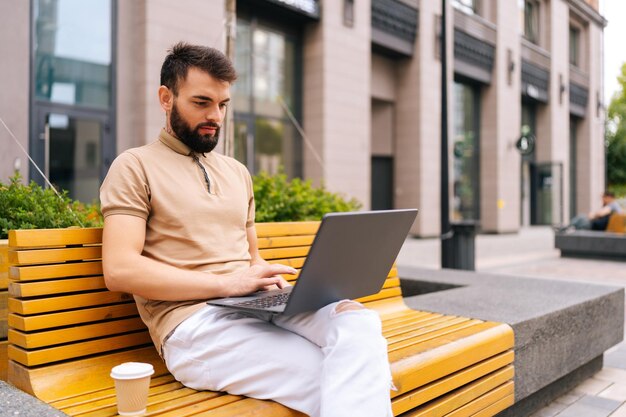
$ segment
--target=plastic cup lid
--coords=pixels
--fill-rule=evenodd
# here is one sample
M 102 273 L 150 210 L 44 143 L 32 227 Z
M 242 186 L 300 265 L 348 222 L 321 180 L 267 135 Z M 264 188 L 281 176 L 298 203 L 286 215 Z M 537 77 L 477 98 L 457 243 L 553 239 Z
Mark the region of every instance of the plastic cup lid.
M 110 376 L 115 379 L 133 379 L 146 377 L 151 376 L 154 372 L 153 366 L 149 363 L 131 362 L 127 362 L 116 366 L 112 368 Z

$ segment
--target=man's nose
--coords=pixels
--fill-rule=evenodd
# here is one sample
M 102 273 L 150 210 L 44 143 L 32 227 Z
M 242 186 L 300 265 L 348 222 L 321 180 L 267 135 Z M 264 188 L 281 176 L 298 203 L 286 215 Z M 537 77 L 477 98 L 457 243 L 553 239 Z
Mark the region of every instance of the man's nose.
M 215 104 L 217 105 L 210 106 L 208 111 L 205 116 L 207 121 L 217 122 L 215 123 L 221 124 L 224 115 L 219 106 L 219 105 Z

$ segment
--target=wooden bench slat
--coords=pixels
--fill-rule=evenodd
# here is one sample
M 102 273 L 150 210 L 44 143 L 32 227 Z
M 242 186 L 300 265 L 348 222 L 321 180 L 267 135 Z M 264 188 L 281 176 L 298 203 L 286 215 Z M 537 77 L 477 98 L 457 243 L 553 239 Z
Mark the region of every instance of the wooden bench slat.
M 481 397 L 493 390 L 497 390 L 502 386 L 501 378 L 493 379 L 488 375 L 475 382 L 448 394 L 415 412 L 410 412 L 405 415 L 408 417 L 421 417 L 446 416 L 454 410 L 470 404 L 474 401 L 481 404 L 480 397 Z M 500 391 L 495 391 L 501 396 L 510 395 L 513 391 L 513 382 L 504 383 L 506 394 L 504 394 Z M 472 416 L 475 414 L 468 414 L 461 412 L 459 416 Z
M 96 276 L 80 278 L 61 279 L 44 281 L 33 281 L 29 282 L 13 281 L 9 283 L 9 292 L 12 297 L 32 297 L 46 295 L 51 295 L 91 290 L 106 289 L 106 287 L 103 276 Z
M 0 380 L 7 381 L 8 377 L 8 341 L 4 340 L 5 341 L 0 341 Z
M 479 412 L 472 415 L 472 417 L 490 417 L 494 416 L 512 406 L 515 402 L 515 398 L 514 394 L 510 394 L 502 399 L 490 405 Z M 510 384 L 507 384 L 512 386 L 507 390 L 514 391 L 514 390 L 512 381 Z
M 29 317 L 16 314 L 10 314 L 8 318 L 9 325 L 18 330 L 31 332 L 31 331 L 47 329 L 93 322 L 109 319 L 114 319 L 139 315 L 135 303 L 126 302 L 128 303 L 104 306 L 78 310 L 74 310 L 44 314 Z
M 28 300 L 22 300 L 14 298 L 9 298 L 9 309 L 13 312 L 24 315 L 44 313 L 100 305 L 132 301 L 133 299 L 131 295 L 119 292 L 100 291 L 98 292 L 36 299 Z
M 6 271 L 0 271 L 0 290 L 7 289 L 8 287 L 9 279 L 9 275 L 8 270 Z
M 200 402 L 175 409 L 175 410 L 159 413 L 159 417 L 177 417 L 198 416 L 215 409 L 234 402 L 243 400 L 245 397 L 230 395 L 223 395 L 206 401 Z M 148 412 L 153 411 L 150 408 Z
M 110 372 L 113 367 L 124 362 L 140 361 L 152 364 L 155 370 L 154 379 L 164 375 L 169 375 L 165 365 L 153 346 L 139 348 L 133 348 L 124 351 L 84 358 L 79 361 L 72 361 L 53 364 L 47 366 L 30 369 L 23 365 L 14 361 L 9 362 L 10 371 L 13 375 L 11 383 L 20 389 L 48 403 L 68 399 L 113 387 L 113 382 L 110 376 Z
M 272 259 L 268 260 L 268 263 L 273 264 L 281 264 L 289 266 L 300 269 L 304 265 L 305 257 L 300 257 L 298 258 L 290 258 Z
M 127 347 L 137 346 L 152 343 L 148 331 L 142 331 L 140 332 L 83 342 L 31 351 L 27 351 L 13 345 L 9 345 L 8 353 L 9 359 L 13 360 L 27 366 L 34 366 L 43 364 L 56 362 L 68 359 L 100 353 Z
M 449 413 L 446 417 L 451 417 L 478 416 L 482 415 L 487 416 L 492 416 L 510 406 L 514 404 L 514 388 L 512 383 L 505 383 L 460 408 Z M 498 411 L 491 410 L 490 407 L 501 402 L 506 402 L 507 405 L 502 408 L 497 407 Z
M 413 348 L 419 345 L 423 345 L 430 341 L 444 338 L 449 335 L 453 335 L 465 330 L 475 328 L 471 332 L 480 332 L 480 326 L 484 323 L 479 320 L 467 319 L 466 321 L 447 326 L 445 324 L 438 329 L 433 329 L 417 336 L 413 337 L 401 338 L 392 344 L 389 344 L 388 353 L 399 352 L 409 348 Z
M 398 394 L 408 391 L 443 377 L 478 362 L 499 354 L 513 348 L 513 333 L 509 325 L 487 322 L 434 339 L 396 351 L 389 351 L 390 362 L 395 385 L 399 389 Z M 419 372 L 425 368 L 433 370 L 427 373 Z M 427 352 L 434 352 L 436 348 L 437 354 L 427 354 Z
M 409 326 L 401 329 L 397 329 L 384 335 L 387 339 L 389 346 L 394 345 L 394 348 L 397 348 L 397 344 L 403 341 L 409 340 L 413 341 L 422 335 L 431 334 L 436 331 L 449 329 L 458 325 L 469 325 L 472 321 L 471 319 L 463 317 L 455 317 L 446 316 L 423 323 L 417 327 Z
M 246 398 L 239 401 L 233 402 L 212 410 L 193 415 L 199 417 L 257 417 L 261 416 L 282 417 L 307 417 L 303 414 L 295 411 L 275 402 L 259 400 L 250 398 Z M 177 416 L 177 414 L 170 414 L 171 417 Z
M 114 386 L 109 388 L 80 395 L 70 398 L 51 402 L 50 405 L 58 409 L 62 409 L 80 405 L 106 398 L 113 398 L 116 394 Z M 150 392 L 158 393 L 168 391 L 182 387 L 181 383 L 176 381 L 171 374 L 151 378 L 150 385 Z
M 282 248 L 270 249 L 260 249 L 259 252 L 263 258 L 268 261 L 275 259 L 290 258 L 305 257 L 309 254 L 310 246 L 299 246 L 297 247 Z
M 257 235 L 257 237 L 263 238 L 267 237 L 284 236 L 307 235 L 314 235 L 319 228 L 320 222 L 318 221 L 310 221 L 308 222 L 291 222 L 269 223 L 259 223 L 255 224 Z
M 403 328 L 408 325 L 409 327 L 413 323 L 424 323 L 444 316 L 443 314 L 437 313 L 432 313 L 425 311 L 411 310 L 407 310 L 389 318 L 382 319 L 383 327 L 386 331 L 392 331 Z M 445 316 L 448 317 L 455 317 L 453 316 Z
M 441 396 L 451 391 L 478 379 L 497 370 L 509 367 L 512 369 L 513 356 L 513 352 L 506 352 L 469 367 L 430 383 L 415 390 L 394 397 L 392 403 L 394 414 L 399 414 L 410 410 L 433 399 Z
M 8 315 L 8 291 L 0 291 L 0 341 L 1 341 L 7 338 L 7 322 L 6 318 Z
M 363 303 L 366 303 L 386 298 L 396 297 L 402 295 L 401 289 L 398 286 L 393 288 L 389 288 L 383 289 L 379 292 L 375 294 L 357 299 L 356 301 Z
M 64 228 L 60 229 L 42 229 L 20 230 L 9 230 L 9 247 L 15 248 L 22 247 L 36 248 L 37 247 L 48 247 L 74 245 L 89 244 L 97 244 L 102 242 L 102 228 Z
M 200 392 L 189 388 L 182 387 L 175 390 L 152 394 L 148 399 L 148 406 L 152 406 L 155 404 L 180 401 L 184 404 L 195 401 L 205 401 L 209 399 L 214 398 L 221 394 L 204 390 Z M 90 403 L 64 409 L 62 411 L 71 416 L 75 416 L 87 414 L 91 417 L 117 416 L 117 407 L 115 398 L 106 398 Z
M 8 254 L 9 262 L 13 265 L 31 265 L 53 263 L 58 263 L 70 261 L 79 261 L 97 259 L 101 259 L 102 255 L 102 249 L 99 245 L 97 246 L 77 247 L 50 249 L 22 250 L 10 250 Z
M 311 235 L 291 236 L 283 236 L 260 238 L 257 239 L 258 247 L 260 249 L 281 248 L 285 247 L 302 246 L 310 246 L 315 238 L 315 234 Z
M 68 343 L 110 335 L 125 333 L 146 329 L 145 323 L 138 317 L 133 317 L 124 319 L 55 330 L 40 332 L 32 334 L 28 334 L 17 330 L 11 329 L 8 336 L 10 342 L 25 349 L 34 349 Z
M 84 276 L 103 275 L 102 261 L 89 261 L 87 262 L 71 263 L 35 266 L 14 266 L 10 267 L 9 278 L 17 281 L 28 281 L 58 278 L 64 278 L 76 276 Z

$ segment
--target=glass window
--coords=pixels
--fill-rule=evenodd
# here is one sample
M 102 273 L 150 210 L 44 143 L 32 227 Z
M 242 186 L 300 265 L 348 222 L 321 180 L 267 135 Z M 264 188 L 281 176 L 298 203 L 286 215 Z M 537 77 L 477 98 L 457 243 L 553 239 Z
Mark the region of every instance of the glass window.
M 539 5 L 537 1 L 533 0 L 524 0 L 523 5 L 523 33 L 524 37 L 535 44 L 539 44 Z
M 580 51 L 580 30 L 574 27 L 570 26 L 569 31 L 569 63 L 575 66 L 579 66 L 580 61 L 579 57 Z
M 465 12 L 469 14 L 479 14 L 478 8 L 479 6 L 479 0 L 453 0 L 452 5 L 456 8 Z
M 467 84 L 455 83 L 454 88 L 454 126 L 453 167 L 453 195 L 452 214 L 451 218 L 455 221 L 464 220 L 479 220 L 479 156 L 478 115 L 479 109 L 478 88 Z
M 258 24 L 255 20 L 239 19 L 237 26 L 237 37 L 235 63 L 239 76 L 234 86 L 235 136 L 235 156 L 253 172 L 266 171 L 272 175 L 282 169 L 291 177 L 301 175 L 300 137 L 289 116 L 288 111 L 297 117 L 296 76 L 296 62 L 297 38 L 275 29 Z
M 100 108 L 110 107 L 111 59 L 111 0 L 35 0 L 34 5 L 35 35 L 34 45 L 35 59 L 34 67 L 36 99 L 73 105 L 82 105 Z

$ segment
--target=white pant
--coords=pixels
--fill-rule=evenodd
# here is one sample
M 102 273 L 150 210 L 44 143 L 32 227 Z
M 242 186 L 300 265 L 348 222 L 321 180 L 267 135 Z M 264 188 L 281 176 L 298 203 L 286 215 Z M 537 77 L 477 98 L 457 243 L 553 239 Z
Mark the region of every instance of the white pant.
M 391 375 L 388 361 L 386 340 L 382 336 L 382 327 L 378 313 L 367 309 L 351 310 L 336 313 L 337 302 L 312 313 L 305 313 L 293 316 L 277 316 L 272 319 L 266 313 L 249 313 L 221 307 L 207 306 L 183 322 L 164 344 L 164 358 L 169 371 L 184 385 L 194 389 L 220 391 L 262 399 L 271 399 L 314 417 L 368 416 L 375 417 L 392 417 L 390 399 Z

